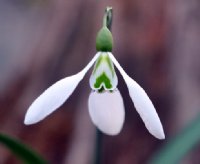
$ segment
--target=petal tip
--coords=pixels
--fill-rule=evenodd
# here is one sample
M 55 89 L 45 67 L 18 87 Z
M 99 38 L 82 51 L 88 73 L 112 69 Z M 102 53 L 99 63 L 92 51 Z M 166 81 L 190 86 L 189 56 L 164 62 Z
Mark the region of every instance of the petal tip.
M 161 139 L 159 140 L 164 140 L 165 139 L 165 135 L 164 132 L 162 133 L 161 134 L 156 136 L 156 138 Z
M 24 122 L 25 125 L 30 125 L 34 123 L 30 123 L 32 122 L 25 119 Z
M 148 129 L 150 133 L 156 138 L 162 140 L 166 139 L 165 138 L 165 134 L 163 130 L 163 128 L 158 131 L 154 131 L 154 132 L 149 130 L 150 129 Z
M 35 124 L 40 121 L 43 120 L 38 116 L 34 115 L 34 113 L 31 113 L 31 110 L 28 110 L 25 116 L 24 123 L 26 125 L 30 125 Z
M 34 121 L 30 119 L 26 116 L 24 120 L 24 124 L 26 125 L 30 125 L 36 123 L 35 121 L 34 123 Z

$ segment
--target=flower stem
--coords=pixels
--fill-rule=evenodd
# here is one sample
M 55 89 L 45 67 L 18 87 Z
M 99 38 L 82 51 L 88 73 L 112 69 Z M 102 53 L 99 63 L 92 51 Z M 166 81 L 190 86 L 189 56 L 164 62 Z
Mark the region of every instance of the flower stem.
M 101 132 L 97 129 L 96 130 L 96 142 L 95 157 L 94 164 L 101 164 L 101 160 L 102 148 L 102 143 L 103 133 Z
M 103 19 L 103 26 L 107 27 L 111 32 L 112 21 L 113 17 L 113 11 L 112 7 L 106 7 L 105 12 Z

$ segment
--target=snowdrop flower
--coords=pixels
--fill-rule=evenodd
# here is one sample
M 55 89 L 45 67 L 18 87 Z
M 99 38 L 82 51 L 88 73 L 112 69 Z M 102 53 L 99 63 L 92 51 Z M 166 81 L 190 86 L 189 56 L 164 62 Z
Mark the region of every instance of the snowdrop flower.
M 142 119 L 146 127 L 150 133 L 154 136 L 159 139 L 164 139 L 165 137 L 162 125 L 155 109 L 151 101 L 142 87 L 131 78 L 127 74 L 120 65 L 116 59 L 111 52 L 113 43 L 112 35 L 108 28 L 104 24 L 103 28 L 99 32 L 97 36 L 96 43 L 96 48 L 98 52 L 96 54 L 86 67 L 78 73 L 76 74 L 62 79 L 51 86 L 40 95 L 32 104 L 29 108 L 26 114 L 24 123 L 27 125 L 36 123 L 42 120 L 61 106 L 69 97 L 73 92 L 79 83 L 83 78 L 87 72 L 92 66 L 95 62 L 95 65 L 93 71 L 89 81 L 92 90 L 89 96 L 88 104 L 89 108 L 89 113 L 92 121 L 97 127 L 99 129 L 106 134 L 111 135 L 117 135 L 121 130 L 124 122 L 125 114 L 123 100 L 121 95 L 117 87 L 118 81 L 114 66 L 114 64 L 121 74 L 126 84 L 131 98 L 137 111 Z

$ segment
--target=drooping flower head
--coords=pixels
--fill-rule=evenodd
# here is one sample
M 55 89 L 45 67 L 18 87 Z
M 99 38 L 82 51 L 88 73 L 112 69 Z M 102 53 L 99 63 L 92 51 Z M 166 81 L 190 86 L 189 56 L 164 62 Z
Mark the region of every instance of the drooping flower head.
M 149 132 L 154 136 L 159 139 L 164 139 L 165 137 L 162 125 L 155 109 L 151 101 L 142 87 L 131 78 L 127 74 L 123 69 L 115 58 L 112 53 L 113 41 L 112 35 L 109 29 L 111 23 L 112 9 L 107 7 L 104 17 L 103 26 L 97 35 L 96 41 L 96 45 L 97 53 L 85 68 L 76 74 L 62 79 L 51 86 L 40 95 L 32 104 L 29 108 L 26 114 L 24 123 L 28 125 L 36 123 L 40 121 L 46 117 L 61 106 L 69 97 L 73 92 L 86 73 L 91 67 L 95 62 L 95 65 L 91 76 L 89 82 L 92 90 L 89 96 L 88 104 L 90 117 L 91 117 L 92 121 L 97 127 L 99 129 L 106 134 L 111 135 L 117 135 L 121 130 L 123 126 L 125 116 L 123 100 L 121 95 L 118 89 L 117 90 L 118 79 L 116 74 L 114 64 L 121 74 L 126 84 L 131 98 L 134 104 L 135 108 L 139 114 Z

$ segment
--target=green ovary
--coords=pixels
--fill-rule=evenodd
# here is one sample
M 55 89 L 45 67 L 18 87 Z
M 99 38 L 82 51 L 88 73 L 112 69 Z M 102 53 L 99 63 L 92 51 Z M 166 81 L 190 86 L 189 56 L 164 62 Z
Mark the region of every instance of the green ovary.
M 112 88 L 112 84 L 111 84 L 110 80 L 105 73 L 104 71 L 96 80 L 95 85 L 94 83 L 94 88 L 101 89 L 102 86 L 103 88 L 103 86 L 107 89 L 111 89 Z M 104 86 L 103 84 L 104 82 Z

